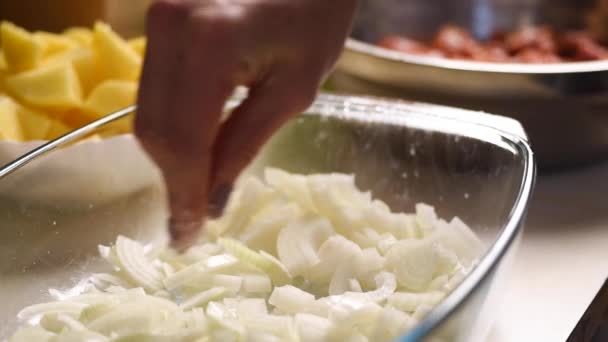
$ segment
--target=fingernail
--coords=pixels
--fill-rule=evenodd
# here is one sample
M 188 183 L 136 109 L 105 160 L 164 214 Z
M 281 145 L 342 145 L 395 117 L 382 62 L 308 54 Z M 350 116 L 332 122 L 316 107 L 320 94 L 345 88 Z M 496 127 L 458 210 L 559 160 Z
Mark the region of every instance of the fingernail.
M 178 221 L 173 218 L 169 218 L 169 222 L 170 246 L 179 252 L 183 252 L 193 245 L 195 242 L 202 225 L 198 222 L 184 222 Z
M 232 185 L 228 183 L 224 183 L 217 187 L 213 190 L 210 196 L 208 211 L 208 215 L 213 218 L 217 218 L 222 216 L 226 205 L 232 190 Z

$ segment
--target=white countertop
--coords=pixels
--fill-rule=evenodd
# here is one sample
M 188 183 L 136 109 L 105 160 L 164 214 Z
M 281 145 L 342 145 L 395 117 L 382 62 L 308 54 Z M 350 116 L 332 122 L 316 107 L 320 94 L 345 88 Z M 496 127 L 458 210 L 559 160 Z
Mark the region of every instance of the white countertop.
M 488 342 L 565 341 L 592 300 L 608 275 L 608 181 L 608 163 L 587 168 L 539 177 L 530 209 L 523 239 L 518 252 L 510 280 L 511 284 L 505 296 L 500 317 Z

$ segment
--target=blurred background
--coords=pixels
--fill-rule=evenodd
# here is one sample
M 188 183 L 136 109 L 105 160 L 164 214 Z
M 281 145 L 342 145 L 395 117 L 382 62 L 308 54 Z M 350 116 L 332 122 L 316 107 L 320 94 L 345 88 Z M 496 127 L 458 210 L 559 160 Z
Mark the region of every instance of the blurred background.
M 29 30 L 41 30 L 55 32 L 60 32 L 70 27 L 77 26 L 91 27 L 96 20 L 102 20 L 112 25 L 114 29 L 126 37 L 129 38 L 143 33 L 145 11 L 151 0 L 89 0 L 85 1 L 75 0 L 55 0 L 51 1 L 21 0 L 17 1 L 9 0 L 0 1 L 0 20 L 9 20 Z

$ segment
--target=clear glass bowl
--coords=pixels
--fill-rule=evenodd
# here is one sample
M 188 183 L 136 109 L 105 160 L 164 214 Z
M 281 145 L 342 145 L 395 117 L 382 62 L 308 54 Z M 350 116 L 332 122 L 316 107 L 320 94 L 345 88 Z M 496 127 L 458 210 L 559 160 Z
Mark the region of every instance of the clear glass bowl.
M 479 264 L 457 289 L 400 341 L 480 341 L 488 332 L 498 305 L 508 265 L 520 235 L 535 176 L 535 161 L 521 126 L 511 119 L 445 107 L 367 98 L 320 95 L 308 112 L 292 120 L 273 137 L 247 171 L 256 175 L 265 166 L 279 167 L 292 172 L 306 173 L 335 171 L 355 174 L 359 187 L 372 192 L 396 210 L 413 210 L 414 204 L 421 201 L 434 205 L 441 217 L 459 216 L 482 237 L 488 248 Z M 0 179 L 0 301 L 3 305 L 0 311 L 0 339 L 7 337 L 16 328 L 16 313 L 24 306 L 49 299 L 47 288 L 69 288 L 101 267 L 97 254 L 97 245 L 113 242 L 119 233 L 145 241 L 166 237 L 164 227 L 167 216 L 161 183 L 154 167 L 142 154 L 133 136 L 127 135 L 106 140 L 81 142 L 54 151 Z M 148 180 L 121 192 L 102 191 L 139 175 Z M 104 149 L 113 149 L 122 153 L 104 153 Z

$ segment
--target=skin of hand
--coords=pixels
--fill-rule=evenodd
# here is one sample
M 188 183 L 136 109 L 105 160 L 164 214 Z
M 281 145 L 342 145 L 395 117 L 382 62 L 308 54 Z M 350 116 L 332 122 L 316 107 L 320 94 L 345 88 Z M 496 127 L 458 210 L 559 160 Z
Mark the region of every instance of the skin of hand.
M 216 217 L 221 214 L 237 177 L 253 158 L 269 137 L 289 119 L 307 108 L 315 98 L 319 86 L 338 58 L 348 35 L 358 0 L 163 0 L 153 2 L 147 15 L 147 48 L 138 97 L 138 110 L 135 121 L 135 132 L 143 147 L 161 169 L 167 189 L 170 213 L 169 231 L 173 247 L 183 251 L 194 242 L 207 216 Z M 249 95 L 223 124 L 220 119 L 225 103 L 238 85 L 249 87 Z

